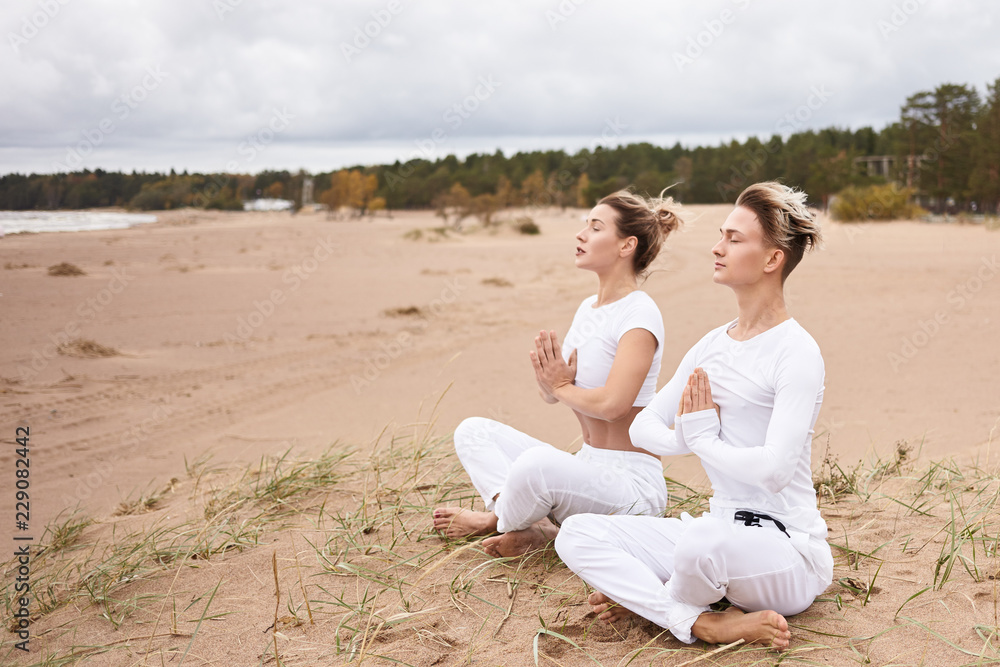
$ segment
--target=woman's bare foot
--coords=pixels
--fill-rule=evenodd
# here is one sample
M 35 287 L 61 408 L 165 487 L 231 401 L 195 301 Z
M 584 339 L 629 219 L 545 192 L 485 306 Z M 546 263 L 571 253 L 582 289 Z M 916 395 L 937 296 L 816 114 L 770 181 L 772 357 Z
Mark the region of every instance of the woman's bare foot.
M 487 554 L 493 557 L 514 557 L 545 548 L 553 541 L 558 533 L 558 528 L 547 518 L 543 518 L 525 530 L 513 531 L 483 540 L 483 547 Z
M 791 636 L 786 619 L 775 611 L 768 610 L 749 613 L 745 613 L 733 606 L 722 612 L 705 612 L 698 617 L 692 629 L 692 635 L 707 642 L 717 644 L 727 644 L 742 639 L 748 644 L 752 643 L 765 644 L 779 651 L 788 648 Z
M 613 601 L 601 592 L 595 591 L 588 596 L 588 602 L 591 606 L 594 613 L 598 615 L 599 620 L 609 624 L 632 617 L 634 613 Z
M 488 535 L 496 531 L 497 523 L 497 516 L 492 512 L 480 512 L 454 507 L 444 507 L 433 510 L 433 523 L 434 529 L 440 532 L 445 536 L 452 539 L 471 536 Z

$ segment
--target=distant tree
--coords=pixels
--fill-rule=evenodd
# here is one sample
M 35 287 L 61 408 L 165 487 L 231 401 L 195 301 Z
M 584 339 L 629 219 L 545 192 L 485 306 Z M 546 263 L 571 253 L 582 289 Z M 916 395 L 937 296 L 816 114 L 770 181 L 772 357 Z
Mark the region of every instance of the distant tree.
M 589 195 L 590 181 L 588 174 L 584 173 L 580 175 L 575 188 L 576 202 L 576 206 L 582 208 L 590 208 L 592 200 Z
M 552 204 L 559 206 L 561 210 L 566 208 L 568 196 L 564 189 L 557 173 L 554 170 L 549 176 L 546 182 L 545 188 L 548 200 Z
M 506 208 L 514 203 L 515 195 L 513 187 L 510 179 L 503 175 L 498 178 L 495 192 L 496 206 L 500 209 Z
M 918 157 L 925 158 L 920 168 L 927 177 L 919 183 L 920 189 L 934 196 L 940 201 L 950 196 L 964 199 L 972 168 L 971 154 L 975 139 L 975 122 L 980 110 L 980 100 L 977 90 L 966 85 L 942 84 L 933 91 L 921 91 L 909 97 L 901 110 L 901 122 L 906 129 L 909 148 L 907 160 L 912 175 L 918 164 Z M 907 177 L 907 186 L 914 185 L 912 176 Z
M 809 174 L 804 188 L 812 200 L 819 200 L 825 210 L 828 205 L 830 196 L 840 191 L 851 184 L 853 165 L 846 150 L 841 150 L 832 155 L 833 149 L 818 152 L 820 153 L 810 167 Z
M 655 170 L 648 170 L 640 173 L 636 176 L 632 184 L 637 192 L 649 196 L 656 196 L 671 182 L 667 175 Z
M 436 214 L 443 219 L 446 225 L 450 224 L 457 230 L 461 230 L 461 222 L 472 213 L 471 209 L 472 197 L 466 188 L 460 183 L 455 183 L 448 191 L 440 194 L 434 200 Z M 449 223 L 451 216 L 456 218 Z
M 521 182 L 520 191 L 521 199 L 521 203 L 526 206 L 544 206 L 551 204 L 551 198 L 546 191 L 546 180 L 541 170 L 535 170 Z
M 319 201 L 328 207 L 328 216 L 335 216 L 341 208 L 346 207 L 353 209 L 355 216 L 362 216 L 368 211 L 378 188 L 378 177 L 374 174 L 363 174 L 359 169 L 351 170 L 343 169 L 331 175 L 329 188 L 320 193 Z M 383 208 L 386 203 L 383 198 Z
M 976 200 L 981 210 L 988 211 L 995 215 L 1000 214 L 1000 77 L 987 87 L 987 98 L 976 123 L 978 138 L 973 151 L 973 168 L 969 183 L 971 196 Z
M 283 199 L 285 194 L 285 188 L 283 183 L 279 181 L 276 181 L 269 186 L 265 191 L 266 198 Z
M 479 219 L 480 223 L 485 227 L 491 227 L 494 223 L 494 217 L 500 209 L 497 196 L 493 194 L 485 193 L 476 196 L 470 201 L 469 209 L 472 215 Z
M 673 170 L 676 176 L 677 182 L 670 194 L 680 201 L 685 201 L 690 194 L 691 190 L 691 184 L 694 172 L 692 159 L 685 155 L 676 159 L 673 165 Z

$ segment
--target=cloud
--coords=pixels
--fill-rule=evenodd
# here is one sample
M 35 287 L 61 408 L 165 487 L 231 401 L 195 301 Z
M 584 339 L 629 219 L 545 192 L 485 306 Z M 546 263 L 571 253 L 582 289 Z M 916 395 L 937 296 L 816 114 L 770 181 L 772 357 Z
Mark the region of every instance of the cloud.
M 245 138 L 259 131 L 278 109 L 294 114 L 294 121 L 253 170 L 305 147 L 329 146 L 329 167 L 337 166 L 337 145 L 394 142 L 402 150 L 443 127 L 451 143 L 497 144 L 505 137 L 585 137 L 598 135 L 607 120 L 619 117 L 633 137 L 727 137 L 772 133 L 782 118 L 803 106 L 817 85 L 834 92 L 802 127 L 883 125 L 893 120 L 906 96 L 948 81 L 982 86 L 1000 76 L 1000 51 L 992 46 L 1000 7 L 962 0 L 946 4 L 911 1 L 772 4 L 753 0 L 690 4 L 642 0 L 618 6 L 582 0 L 537 1 L 515 0 L 499 5 L 408 0 L 280 3 L 274 0 L 115 0 L 8 0 L 0 11 L 3 36 L 0 64 L 0 171 L 46 169 L 110 117 L 116 126 L 87 157 L 86 164 L 123 168 L 163 165 L 219 168 Z M 446 113 L 473 95 L 484 77 L 501 85 L 456 127 L 448 125 Z M 152 70 L 166 73 L 155 88 L 137 93 Z M 125 102 L 130 112 L 125 119 L 113 110 Z

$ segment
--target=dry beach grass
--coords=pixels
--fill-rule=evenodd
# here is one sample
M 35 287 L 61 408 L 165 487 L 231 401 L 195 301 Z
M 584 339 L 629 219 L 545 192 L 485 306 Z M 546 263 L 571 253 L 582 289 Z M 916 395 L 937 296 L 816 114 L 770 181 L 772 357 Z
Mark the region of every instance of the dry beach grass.
M 123 505 L 115 515 L 95 519 L 79 513 L 62 516 L 49 526 L 35 561 L 36 613 L 32 656 L 19 655 L 9 637 L 0 649 L 4 664 L 174 664 L 178 661 L 297 665 L 349 664 L 455 665 L 460 664 L 678 664 L 703 657 L 705 665 L 772 665 L 779 656 L 758 647 L 739 646 L 713 655 L 714 646 L 681 644 L 648 622 L 626 622 L 615 628 L 598 622 L 585 603 L 586 588 L 550 550 L 524 559 L 491 559 L 480 550 L 478 540 L 445 542 L 428 529 L 430 508 L 445 501 L 473 506 L 475 494 L 450 451 L 450 438 L 433 436 L 433 421 L 386 434 L 369 454 L 335 445 L 319 455 L 300 459 L 291 451 L 242 469 L 214 466 L 209 458 L 190 463 L 184 478 Z M 1000 540 L 999 471 L 945 461 L 914 465 L 907 462 L 908 446 L 901 443 L 893 459 L 869 461 L 847 470 L 828 459 L 815 476 L 836 557 L 835 582 L 807 612 L 791 619 L 793 643 L 782 664 L 976 665 L 1000 663 L 997 586 Z M 669 480 L 674 514 L 706 508 L 707 491 Z

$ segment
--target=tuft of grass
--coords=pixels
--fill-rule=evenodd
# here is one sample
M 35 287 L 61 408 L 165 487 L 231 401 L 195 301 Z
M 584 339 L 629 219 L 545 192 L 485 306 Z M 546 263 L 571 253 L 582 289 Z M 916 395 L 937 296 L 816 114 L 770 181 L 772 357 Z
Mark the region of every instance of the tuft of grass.
M 512 224 L 519 233 L 525 235 L 537 235 L 541 233 L 541 229 L 533 219 L 529 217 L 521 217 L 513 220 Z
M 436 242 L 451 238 L 450 233 L 457 230 L 447 227 L 442 226 L 423 229 L 419 228 L 415 228 L 405 232 L 402 236 L 405 240 L 414 241 L 419 241 L 425 239 L 430 242 Z
M 490 285 L 498 287 L 512 287 L 513 283 L 506 279 L 501 277 L 490 277 L 482 279 L 482 284 L 486 285 Z
M 74 264 L 66 262 L 64 262 L 50 266 L 47 271 L 49 276 L 82 276 L 87 274 L 84 271 Z
M 113 513 L 113 516 L 126 516 L 142 514 L 154 510 L 167 493 L 173 491 L 175 485 L 180 480 L 173 478 L 162 490 L 145 493 L 140 493 L 139 497 L 133 500 L 131 499 L 122 500 Z
M 835 503 L 845 495 L 855 496 L 862 500 L 867 500 L 878 487 L 886 480 L 902 473 L 908 463 L 913 447 L 908 442 L 901 440 L 895 443 L 892 457 L 888 459 L 878 457 L 866 463 L 860 460 L 854 467 L 845 470 L 839 463 L 831 451 L 828 438 L 827 449 L 819 469 L 813 473 L 813 481 L 814 489 L 820 497 Z
M 36 558 L 55 555 L 76 544 L 86 528 L 94 523 L 93 519 L 84 515 L 79 508 L 74 508 L 66 517 L 62 518 L 65 510 L 45 527 L 40 543 L 40 547 L 36 554 Z
M 401 307 L 391 308 L 383 310 L 383 315 L 390 317 L 425 317 L 423 310 L 417 306 L 410 306 L 408 307 Z
M 119 356 L 120 352 L 116 349 L 112 347 L 102 345 L 92 340 L 87 339 L 77 338 L 64 343 L 60 344 L 57 349 L 58 354 L 65 356 L 81 358 L 101 358 Z

